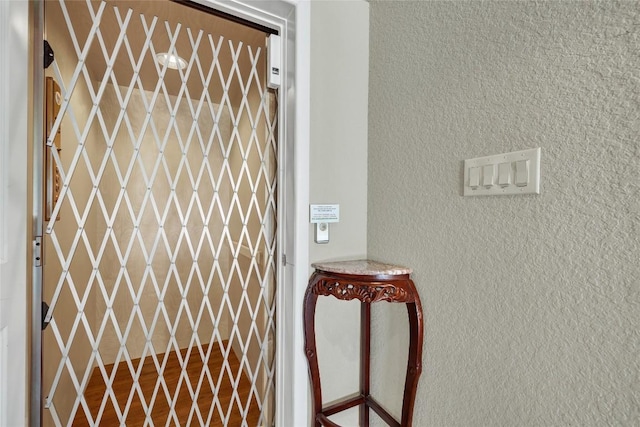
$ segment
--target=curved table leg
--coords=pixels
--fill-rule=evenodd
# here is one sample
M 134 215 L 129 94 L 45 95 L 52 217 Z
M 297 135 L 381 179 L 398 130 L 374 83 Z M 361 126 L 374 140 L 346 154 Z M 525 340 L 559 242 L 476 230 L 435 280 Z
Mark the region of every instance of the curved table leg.
M 312 386 L 313 424 L 316 427 L 320 427 L 321 423 L 317 419 L 318 414 L 322 411 L 322 396 L 316 345 L 315 332 L 315 312 L 318 295 L 310 291 L 310 286 L 306 292 L 304 298 L 303 314 L 304 320 L 304 330 L 305 352 L 308 363 Z M 312 276 L 310 283 L 313 281 L 314 277 Z
M 421 305 L 419 298 L 416 291 L 415 298 L 415 302 L 406 304 L 409 319 L 410 335 L 410 342 L 403 401 L 401 426 L 411 426 L 418 381 L 422 368 L 423 323 Z
M 361 315 L 360 346 L 360 393 L 366 400 L 370 394 L 370 341 L 370 330 L 371 308 L 371 303 L 361 302 Z M 360 427 L 369 427 L 369 406 L 365 403 L 360 406 L 359 411 Z

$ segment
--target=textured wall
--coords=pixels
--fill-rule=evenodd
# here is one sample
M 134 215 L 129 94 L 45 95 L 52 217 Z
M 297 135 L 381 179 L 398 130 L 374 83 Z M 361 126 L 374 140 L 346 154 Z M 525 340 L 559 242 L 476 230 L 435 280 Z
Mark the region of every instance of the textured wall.
M 370 257 L 412 265 L 424 305 L 426 325 L 424 371 L 418 391 L 415 426 L 630 425 L 640 424 L 640 282 L 640 140 L 640 8 L 637 2 L 371 2 L 370 49 L 368 251 Z M 461 198 L 462 159 L 542 146 L 541 195 Z M 406 315 L 396 307 L 376 309 L 375 367 L 392 366 L 407 352 L 395 350 L 406 342 Z M 399 410 L 397 370 L 377 370 L 374 388 L 393 411 Z

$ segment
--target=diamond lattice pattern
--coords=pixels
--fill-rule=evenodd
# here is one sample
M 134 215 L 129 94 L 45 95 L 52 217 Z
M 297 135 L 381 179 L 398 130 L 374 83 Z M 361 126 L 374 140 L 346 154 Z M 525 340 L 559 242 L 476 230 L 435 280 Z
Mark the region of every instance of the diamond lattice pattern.
M 274 376 L 277 137 L 277 102 L 274 93 L 266 89 L 264 35 L 261 45 L 231 40 L 209 28 L 193 28 L 187 23 L 138 12 L 123 2 L 46 1 L 46 33 L 57 57 L 46 73 L 60 85 L 55 101 L 61 107 L 49 134 L 61 133 L 61 150 L 49 150 L 60 177 L 61 191 L 46 228 L 44 293 L 51 306 L 47 316 L 52 320 L 44 336 L 45 425 L 272 425 L 274 401 Z M 182 56 L 187 64 L 184 69 L 173 69 L 154 60 L 161 51 Z

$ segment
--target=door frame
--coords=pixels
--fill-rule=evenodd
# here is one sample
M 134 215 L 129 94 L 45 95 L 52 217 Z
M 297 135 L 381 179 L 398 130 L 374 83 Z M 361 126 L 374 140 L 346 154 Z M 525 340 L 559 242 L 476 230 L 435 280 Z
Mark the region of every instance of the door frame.
M 279 277 L 277 291 L 278 320 L 276 324 L 276 427 L 307 425 L 309 421 L 307 369 L 303 351 L 302 300 L 308 274 L 309 252 L 308 221 L 307 212 L 309 201 L 310 88 L 310 2 L 302 0 L 189 0 L 276 30 L 281 34 L 282 64 L 282 85 L 279 91 L 279 160 L 283 166 L 279 168 L 279 199 L 278 222 L 280 249 L 278 253 Z M 29 385 L 29 425 L 35 427 L 40 427 L 42 406 L 41 367 L 42 338 L 40 330 L 42 290 L 42 267 L 32 262 L 31 277 L 31 304 L 26 310 L 31 320 L 30 376 Z M 43 39 L 44 11 L 44 0 L 36 0 L 32 2 L 31 17 L 32 57 L 33 75 L 30 84 L 32 88 L 32 136 L 33 165 L 41 164 L 42 148 L 43 58 L 42 43 L 32 42 Z M 32 259 L 36 259 L 35 238 L 42 236 L 43 222 L 39 214 L 42 210 L 41 185 L 38 168 L 32 166 L 32 189 L 33 233 L 30 237 L 33 250 Z M 29 217 L 25 209 L 24 218 Z
M 30 161 L 28 150 L 29 133 L 28 128 L 30 75 L 29 70 L 29 6 L 27 2 L 10 1 L 0 3 L 0 56 L 11 59 L 0 64 L 0 427 L 25 425 L 27 409 L 29 325 L 28 320 L 29 295 L 27 242 L 30 224 L 27 165 Z

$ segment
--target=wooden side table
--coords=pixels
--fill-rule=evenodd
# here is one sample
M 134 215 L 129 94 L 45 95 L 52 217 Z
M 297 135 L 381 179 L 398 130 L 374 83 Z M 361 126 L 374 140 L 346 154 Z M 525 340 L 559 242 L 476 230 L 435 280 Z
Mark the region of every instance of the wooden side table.
M 360 427 L 369 426 L 369 408 L 373 409 L 388 425 L 398 427 L 409 427 L 412 423 L 413 409 L 418 381 L 421 371 L 423 332 L 423 325 L 421 303 L 413 281 L 410 279 L 411 269 L 404 267 L 367 260 L 319 263 L 311 264 L 316 269 L 309 281 L 304 300 L 304 314 L 305 350 L 309 365 L 313 397 L 314 426 L 341 427 L 327 417 L 359 405 Z M 360 391 L 357 396 L 343 399 L 334 404 L 323 408 L 321 386 L 317 355 L 315 333 L 315 309 L 318 296 L 330 296 L 343 300 L 358 299 L 361 303 L 361 318 Z M 379 301 L 406 304 L 409 319 L 410 339 L 402 408 L 402 417 L 400 423 L 395 419 L 374 400 L 370 393 L 370 324 L 371 304 Z

